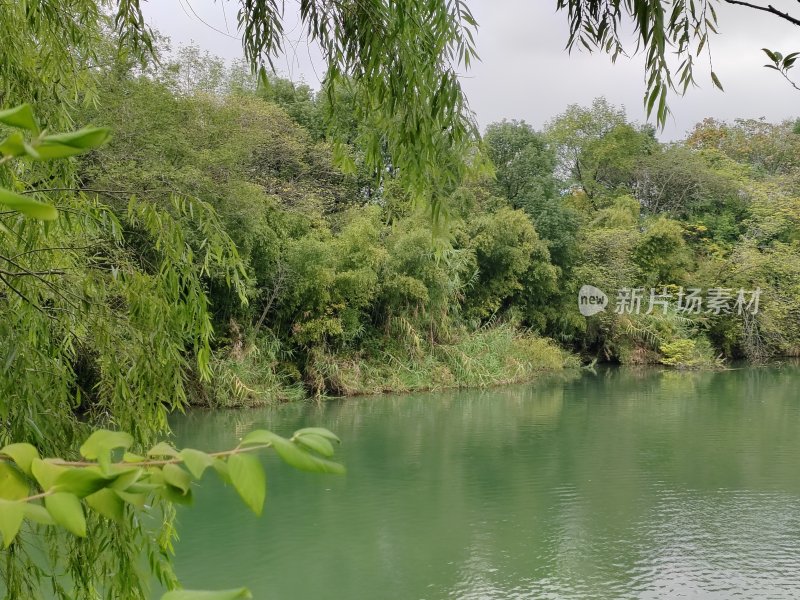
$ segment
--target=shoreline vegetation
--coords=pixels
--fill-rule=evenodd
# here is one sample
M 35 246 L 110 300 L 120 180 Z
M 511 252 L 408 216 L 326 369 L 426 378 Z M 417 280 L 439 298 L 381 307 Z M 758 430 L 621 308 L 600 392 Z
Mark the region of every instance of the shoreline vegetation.
M 530 382 L 542 374 L 579 368 L 580 358 L 557 346 L 553 341 L 522 330 L 512 324 L 501 324 L 462 334 L 448 343 L 408 345 L 395 344 L 382 350 L 382 354 L 367 355 L 357 352 L 346 354 L 320 352 L 311 357 L 307 368 L 306 385 L 288 382 L 276 368 L 274 360 L 264 360 L 264 347 L 252 346 L 233 357 L 230 353 L 218 361 L 219 375 L 217 381 L 198 402 L 202 406 L 226 408 L 262 406 L 277 402 L 294 401 L 306 398 L 309 394 L 319 396 L 356 396 L 489 387 Z
M 488 386 L 529 381 L 541 372 L 599 362 L 666 365 L 680 369 L 719 369 L 728 360 L 766 361 L 774 355 L 800 355 L 800 123 L 703 121 L 681 143 L 659 143 L 652 127 L 629 122 L 624 112 L 599 98 L 589 107 L 570 106 L 538 132 L 522 121 L 490 124 L 476 150 L 482 157 L 469 177 L 454 187 L 438 219 L 412 201 L 389 169 L 379 185 L 363 160 L 369 124 L 347 119 L 353 91 L 340 87 L 336 122 L 323 126 L 331 101 L 307 86 L 273 76 L 267 86 L 253 78 L 244 64 L 227 64 L 195 47 L 184 47 L 144 73 L 121 63 L 99 83 L 98 102 L 75 116 L 78 121 L 108 124 L 114 133 L 113 141 L 78 164 L 82 191 L 120 216 L 132 258 L 145 265 L 161 254 L 145 216 L 133 221 L 129 198 L 167 214 L 190 252 L 204 286 L 213 333 L 208 378 L 184 368 L 188 403 L 209 406 L 252 406 L 316 396 L 341 396 Z M 578 312 L 577 291 L 586 283 L 610 292 L 635 285 L 677 293 L 685 287 L 763 289 L 758 315 L 669 312 L 642 314 L 616 314 L 612 307 L 587 319 Z M 208 266 L 209 230 L 217 237 L 216 266 Z M 241 274 L 235 293 L 230 287 L 232 270 Z M 88 368 L 84 390 L 97 387 Z M 328 141 L 334 136 L 349 141 L 343 148 Z

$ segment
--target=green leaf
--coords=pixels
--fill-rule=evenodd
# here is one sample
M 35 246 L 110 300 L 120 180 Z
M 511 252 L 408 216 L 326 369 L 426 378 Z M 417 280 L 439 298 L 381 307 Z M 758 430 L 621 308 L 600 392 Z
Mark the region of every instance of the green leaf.
M 26 143 L 24 137 L 21 132 L 14 132 L 5 139 L 0 145 L 0 151 L 4 156 L 17 157 L 26 154 Z
M 158 489 L 158 493 L 163 497 L 172 503 L 184 505 L 190 505 L 193 501 L 193 497 L 191 489 L 184 491 L 172 485 L 165 483 Z
M 147 456 L 152 457 L 162 457 L 166 456 L 176 458 L 180 455 L 174 447 L 169 444 L 165 442 L 160 442 L 154 446 L 147 452 Z
M 24 508 L 26 504 L 19 502 L 12 502 L 4 500 L 0 500 L 0 533 L 2 536 L 5 548 L 8 548 L 15 538 L 23 521 L 25 512 Z
M 213 465 L 214 461 L 213 457 L 201 451 L 189 448 L 185 448 L 179 454 L 180 458 L 182 458 L 185 464 L 194 477 L 197 479 L 201 478 L 205 470 Z
M 241 442 L 241 446 L 256 445 L 270 445 L 276 434 L 266 430 L 253 430 L 244 437 Z
M 90 127 L 73 132 L 46 136 L 42 138 L 36 148 L 41 160 L 58 159 L 80 154 L 105 144 L 110 137 L 110 128 L 96 128 Z
M 284 462 L 297 469 L 311 472 L 341 474 L 345 473 L 345 468 L 340 464 L 325 460 L 311 454 L 290 441 L 271 433 L 271 445 Z
M 60 525 L 72 533 L 80 537 L 86 537 L 86 522 L 80 500 L 75 495 L 64 492 L 58 492 L 45 497 L 45 507 L 52 517 L 56 524 Z
M 55 523 L 52 517 L 42 505 L 29 502 L 24 503 L 25 517 L 37 523 L 44 525 L 54 525 Z
M 136 482 L 141 476 L 144 471 L 140 468 L 134 468 L 120 473 L 119 473 L 115 480 L 111 483 L 109 487 L 114 490 L 123 491 Z
M 17 467 L 10 463 L 4 461 L 0 463 L 0 498 L 13 501 L 22 499 L 29 495 L 30 486 L 22 473 Z
M 213 467 L 222 481 L 225 483 L 231 483 L 231 480 L 227 463 L 222 460 L 218 458 L 214 458 Z
M 100 429 L 93 432 L 80 448 L 81 455 L 87 459 L 92 460 L 99 459 L 101 455 L 109 453 L 113 450 L 119 448 L 127 449 L 134 444 L 133 436 L 125 432 Z
M 724 89 L 720 81 L 715 73 L 716 72 L 711 71 L 711 76 L 713 84 L 722 91 L 724 91 Z
M 65 492 L 73 494 L 79 498 L 83 498 L 100 490 L 106 487 L 117 478 L 115 477 L 108 477 L 103 475 L 96 470 L 91 468 L 70 468 L 59 475 L 55 481 L 54 488 L 60 492 Z
M 227 463 L 229 476 L 232 484 L 243 500 L 256 515 L 261 515 L 266 494 L 266 479 L 264 470 L 259 460 L 254 456 L 247 454 L 233 454 L 228 459 Z
M 308 427 L 296 431 L 294 435 L 298 436 L 310 433 L 318 435 L 337 443 L 341 443 L 339 437 L 327 429 L 319 427 Z
M 28 475 L 32 475 L 31 464 L 33 460 L 40 457 L 37 449 L 30 444 L 24 443 L 15 443 L 6 446 L 0 450 L 0 454 L 6 455 L 13 459 L 19 468 Z
M 334 453 L 334 449 L 330 440 L 316 434 L 311 433 L 307 433 L 302 435 L 295 435 L 295 442 L 326 457 L 331 457 Z
M 650 93 L 646 105 L 647 113 L 648 115 L 652 114 L 652 110 L 657 99 L 659 94 L 660 89 L 659 87 L 655 87 Z
M 37 201 L 29 197 L 18 194 L 4 188 L 0 188 L 0 203 L 27 216 L 42 220 L 55 220 L 58 216 L 55 208 L 51 205 Z
M 220 591 L 202 591 L 178 590 L 165 593 L 160 600 L 246 600 L 254 598 L 247 588 L 239 588 L 239 589 Z
M 20 128 L 35 132 L 38 132 L 38 126 L 32 109 L 30 105 L 26 103 L 10 109 L 0 111 L 0 123 L 14 127 Z
M 165 482 L 179 489 L 185 494 L 190 490 L 191 480 L 187 472 L 176 464 L 165 464 L 162 470 Z
M 34 477 L 41 487 L 46 491 L 52 488 L 60 474 L 66 470 L 66 467 L 56 465 L 48 460 L 34 459 L 31 465 L 31 469 Z
M 121 499 L 125 502 L 132 505 L 137 508 L 143 508 L 145 504 L 146 499 L 146 495 L 142 493 L 133 493 L 125 491 L 119 490 L 115 490 L 115 494 Z
M 774 62 L 778 62 L 778 60 L 774 52 L 766 48 L 762 48 L 762 51 Z
M 123 501 L 116 492 L 110 489 L 102 489 L 97 492 L 86 497 L 87 504 L 91 509 L 105 517 L 116 522 L 122 522 L 124 514 L 124 505 Z

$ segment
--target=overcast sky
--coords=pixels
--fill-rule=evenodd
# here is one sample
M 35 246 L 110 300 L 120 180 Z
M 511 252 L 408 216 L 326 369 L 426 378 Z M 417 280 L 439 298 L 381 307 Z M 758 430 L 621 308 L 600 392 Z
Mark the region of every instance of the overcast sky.
M 464 76 L 463 85 L 481 126 L 503 118 L 524 119 L 538 128 L 573 103 L 588 105 L 595 96 L 604 96 L 615 105 L 624 105 L 631 120 L 645 121 L 642 99 L 644 87 L 642 57 L 621 58 L 613 65 L 607 55 L 576 52 L 570 55 L 564 50 L 568 31 L 565 13 L 555 13 L 555 0 L 474 0 L 469 3 L 480 26 L 476 42 L 481 60 Z M 712 38 L 714 69 L 722 81 L 725 93 L 712 88 L 707 69 L 695 73 L 701 88 L 690 89 L 686 97 L 671 99 L 672 116 L 660 137 L 665 140 L 681 138 L 697 122 L 708 116 L 724 119 L 764 117 L 771 121 L 800 117 L 800 92 L 795 91 L 774 71 L 762 68 L 766 58 L 759 48 L 766 47 L 786 53 L 800 49 L 800 29 L 769 14 L 722 3 L 718 10 L 720 35 Z M 236 29 L 236 0 L 149 0 L 143 4 L 149 23 L 172 40 L 173 46 L 195 42 L 202 48 L 229 60 L 242 57 L 241 44 Z M 322 72 L 318 53 L 301 38 L 299 27 L 290 25 L 288 35 L 295 48 L 278 62 L 283 73 L 317 87 Z M 796 0 L 776 0 L 774 6 L 799 13 Z M 286 12 L 294 14 L 296 2 L 286 1 Z

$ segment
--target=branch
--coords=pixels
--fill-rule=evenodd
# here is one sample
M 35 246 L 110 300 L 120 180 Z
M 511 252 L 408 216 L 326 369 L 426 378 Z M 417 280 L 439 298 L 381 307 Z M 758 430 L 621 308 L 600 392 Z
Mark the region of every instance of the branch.
M 116 466 L 131 467 L 143 467 L 164 466 L 170 464 L 180 464 L 186 462 L 181 458 L 175 458 L 173 459 L 157 460 L 123 463 L 115 463 Z M 273 444 L 263 444 L 244 447 L 239 446 L 232 450 L 208 453 L 208 456 L 215 457 L 228 457 L 237 454 L 260 450 L 271 447 Z M 16 502 L 28 502 L 43 499 L 61 491 L 57 486 L 33 495 L 17 499 Z M 99 463 L 84 461 L 67 461 L 55 460 L 51 463 L 58 466 L 81 467 L 96 467 Z M 14 462 L 9 458 L 4 456 L 0 456 L 0 462 Z
M 44 192 L 74 192 L 78 193 L 83 192 L 87 192 L 111 195 L 133 195 L 134 192 L 123 190 L 100 189 L 94 188 L 72 187 L 54 187 L 52 188 L 40 188 L 22 191 L 21 194 L 30 194 Z
M 23 301 L 31 306 L 48 318 L 54 318 L 45 311 L 38 305 L 31 300 L 23 293 L 16 288 L 0 273 L 0 281 L 6 285 L 11 291 L 23 300 Z
M 800 19 L 793 17 L 789 14 L 781 11 L 770 5 L 766 7 L 756 5 L 740 0 L 723 0 L 730 4 L 739 5 L 770 13 L 780 17 L 788 21 L 797 26 L 800 26 Z
M 779 69 L 778 69 L 780 73 L 793 88 L 799 91 L 800 91 L 800 86 L 788 76 L 785 70 Z M 800 0 L 797 1 L 800 2 Z
M 32 271 L 21 271 L 17 272 L 7 271 L 0 268 L 0 273 L 7 276 L 11 277 L 28 276 L 35 276 L 35 277 L 47 275 L 64 275 L 67 273 L 62 270 Z

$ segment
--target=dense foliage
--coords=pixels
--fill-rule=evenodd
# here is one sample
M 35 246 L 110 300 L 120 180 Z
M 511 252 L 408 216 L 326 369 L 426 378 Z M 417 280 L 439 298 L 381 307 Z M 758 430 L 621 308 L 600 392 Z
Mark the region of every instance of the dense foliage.
M 348 394 L 488 385 L 529 380 L 536 372 L 596 358 L 687 367 L 717 364 L 717 357 L 758 359 L 800 353 L 800 131 L 795 123 L 705 121 L 681 144 L 660 144 L 651 128 L 628 122 L 624 112 L 599 99 L 589 108 L 572 106 L 539 133 L 521 121 L 493 123 L 479 143 L 454 70 L 473 59 L 471 14 L 461 2 L 362 3 L 350 11 L 336 5 L 336 31 L 329 31 L 313 2 L 301 2 L 304 23 L 318 36 L 331 68 L 321 93 L 273 76 L 254 77 L 250 68 L 279 49 L 280 24 L 271 19 L 277 3 L 241 2 L 249 64 L 230 67 L 190 47 L 154 65 L 141 50 L 153 42 L 134 1 L 45 0 L 4 5 L 0 13 L 6 43 L 0 51 L 3 109 L 32 103 L 41 123 L 28 123 L 29 108 L 0 117 L 0 263 L 0 393 L 3 494 L 22 476 L 27 489 L 49 495 L 52 482 L 29 473 L 6 444 L 23 441 L 71 466 L 90 427 L 128 430 L 131 449 L 141 453 L 167 429 L 167 415 L 194 402 L 216 406 L 265 403 L 317 394 Z M 98 509 L 85 513 L 85 540 L 55 528 L 18 531 L 20 511 L 4 511 L 0 590 L 8 597 L 40 597 L 45 580 L 58 598 L 147 598 L 151 573 L 168 589 L 178 586 L 168 566 L 174 535 L 171 504 L 158 502 L 158 527 L 145 526 L 129 509 L 117 523 Z M 610 309 L 588 319 L 577 312 L 576 293 L 584 283 L 604 289 L 719 287 L 764 290 L 757 314 L 618 314 Z M 93 123 L 109 128 L 84 130 L 112 140 L 90 153 L 50 163 L 46 152 L 75 140 L 58 134 Z
M 630 123 L 623 111 L 598 98 L 589 108 L 571 106 L 539 132 L 520 121 L 490 124 L 482 141 L 495 177 L 475 173 L 447 198 L 450 215 L 445 235 L 431 239 L 428 217 L 417 208 L 402 182 L 389 176 L 376 187 L 363 160 L 363 123 L 343 120 L 338 123 L 356 170 L 348 175 L 334 166 L 334 151 L 321 126 L 328 97 L 274 76 L 265 86 L 236 65 L 229 68 L 189 47 L 148 77 L 118 67 L 101 87 L 99 108 L 90 110 L 83 119 L 112 124 L 116 139 L 80 166 L 84 191 L 115 207 L 132 194 L 169 213 L 173 193 L 213 207 L 246 268 L 246 305 L 238 301 L 219 276 L 205 276 L 216 333 L 212 383 L 198 387 L 198 401 L 227 404 L 267 402 L 315 393 L 349 394 L 521 381 L 539 369 L 559 367 L 565 359 L 541 334 L 588 358 L 685 366 L 715 365 L 719 358 L 759 360 L 798 353 L 797 159 L 800 139 L 794 124 L 702 122 L 683 143 L 659 144 L 653 128 Z M 647 312 L 647 296 L 640 314 L 616 314 L 612 308 L 590 319 L 578 313 L 577 291 L 584 284 L 596 285 L 613 296 L 622 288 L 665 289 L 674 296 L 683 288 L 762 289 L 761 309 L 755 314 Z M 180 126 L 182 137 L 167 133 Z

